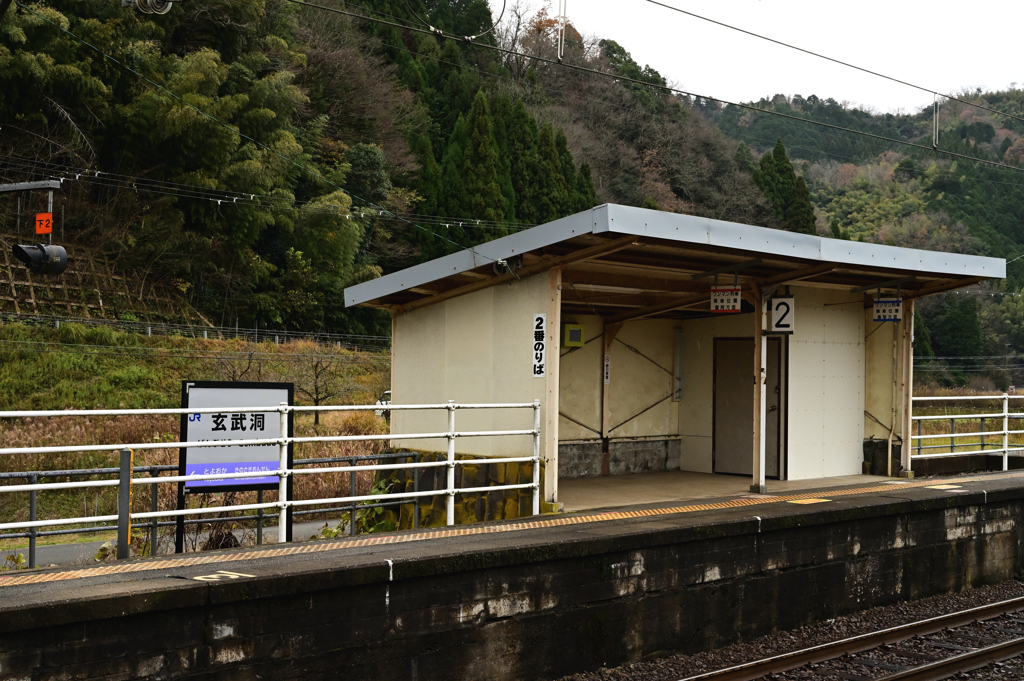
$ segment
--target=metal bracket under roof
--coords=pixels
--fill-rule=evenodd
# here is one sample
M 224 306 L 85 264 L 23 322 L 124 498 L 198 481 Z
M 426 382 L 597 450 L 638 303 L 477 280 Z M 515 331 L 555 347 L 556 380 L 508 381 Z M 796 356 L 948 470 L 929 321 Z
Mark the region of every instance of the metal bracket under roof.
M 742 269 L 759 265 L 763 262 L 761 259 L 753 259 L 713 270 L 691 275 L 691 280 L 697 280 L 727 273 L 736 272 Z

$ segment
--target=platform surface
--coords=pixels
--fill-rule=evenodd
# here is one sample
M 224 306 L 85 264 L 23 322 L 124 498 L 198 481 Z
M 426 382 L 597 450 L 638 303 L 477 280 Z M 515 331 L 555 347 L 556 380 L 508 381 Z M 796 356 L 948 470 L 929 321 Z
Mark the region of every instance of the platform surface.
M 860 477 L 861 484 L 784 490 L 778 482 L 768 495 L 723 495 L 677 503 L 649 503 L 606 510 L 555 514 L 519 520 L 420 530 L 329 541 L 307 542 L 100 563 L 92 566 L 42 569 L 0 573 L 0 624 L 0 632 L 20 627 L 18 618 L 34 611 L 28 619 L 69 616 L 87 602 L 104 602 L 100 610 L 113 614 L 168 607 L 164 594 L 175 591 L 180 599 L 218 599 L 219 586 L 263 579 L 355 583 L 385 582 L 468 564 L 527 563 L 548 554 L 571 552 L 574 546 L 642 544 L 653 533 L 699 528 L 701 532 L 756 533 L 777 523 L 790 525 L 794 522 L 830 523 L 828 511 L 843 510 L 878 514 L 906 512 L 912 504 L 982 504 L 997 498 L 1024 497 L 1024 470 L 912 480 Z M 246 596 L 236 588 L 223 593 L 229 599 Z
M 612 476 L 560 479 L 558 497 L 565 512 L 571 512 L 647 504 L 665 503 L 748 494 L 752 477 L 746 476 L 677 471 Z M 851 485 L 872 485 L 893 479 L 885 476 L 852 475 L 789 481 L 767 480 L 768 494 L 786 493 Z

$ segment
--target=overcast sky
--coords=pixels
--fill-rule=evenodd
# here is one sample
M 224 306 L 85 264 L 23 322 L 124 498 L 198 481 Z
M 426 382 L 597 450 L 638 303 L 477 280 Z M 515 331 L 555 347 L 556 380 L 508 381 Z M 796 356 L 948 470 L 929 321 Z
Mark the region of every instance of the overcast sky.
M 918 0 L 861 0 L 857 2 L 828 2 L 805 0 L 660 0 L 667 4 L 948 94 L 963 88 L 1004 89 L 1024 78 L 1014 27 L 1023 13 L 1020 4 L 999 0 L 975 4 L 925 2 Z M 830 97 L 881 111 L 915 111 L 931 102 L 931 95 L 745 35 L 639 0 L 568 0 L 567 13 L 574 26 L 586 36 L 610 37 L 620 43 L 640 65 L 649 64 L 681 89 L 733 101 L 749 101 L 776 94 Z M 496 17 L 502 0 L 489 0 Z M 535 9 L 543 6 L 543 0 L 527 0 Z M 558 0 L 551 0 L 551 14 L 557 14 Z

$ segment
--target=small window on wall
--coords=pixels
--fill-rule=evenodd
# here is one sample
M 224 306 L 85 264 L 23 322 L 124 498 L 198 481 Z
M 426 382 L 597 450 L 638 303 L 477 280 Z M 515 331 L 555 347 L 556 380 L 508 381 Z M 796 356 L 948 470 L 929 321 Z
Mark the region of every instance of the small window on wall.
M 585 343 L 585 326 L 576 324 L 565 324 L 563 331 L 563 339 L 562 343 L 563 347 L 582 347 Z

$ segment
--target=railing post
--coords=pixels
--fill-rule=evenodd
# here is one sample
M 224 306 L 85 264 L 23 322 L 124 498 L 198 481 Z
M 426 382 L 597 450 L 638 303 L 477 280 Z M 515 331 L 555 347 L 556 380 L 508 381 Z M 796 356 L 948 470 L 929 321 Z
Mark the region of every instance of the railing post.
M 950 418 L 951 430 L 951 434 L 950 441 L 951 453 L 955 453 L 955 418 Z
M 447 466 L 447 525 L 452 527 L 455 523 L 455 405 L 454 401 L 449 401 L 447 409 L 448 411 L 448 437 Z
M 37 529 L 33 526 L 29 531 L 29 568 L 36 568 L 36 537 Z M 37 491 L 33 489 L 30 493 L 30 521 L 37 521 Z M 38 484 L 38 475 L 32 474 L 29 479 L 31 484 Z
M 1003 393 L 1003 471 L 1009 470 L 1008 469 L 1009 428 L 1008 423 L 1009 406 L 1009 397 L 1007 393 Z
M 419 529 L 420 502 L 418 496 L 413 498 L 413 520 L 412 525 L 413 529 Z M 414 480 L 413 491 L 418 493 L 421 470 L 418 466 L 412 469 L 414 474 Z M 421 463 L 421 458 L 418 452 L 414 452 L 414 458 L 417 464 Z
M 285 543 L 287 539 L 287 530 L 289 517 L 288 478 L 290 474 L 288 467 L 288 404 L 283 402 L 279 405 L 280 421 L 280 432 L 281 438 L 280 442 L 279 469 L 279 508 L 278 543 Z
M 919 457 L 921 455 L 922 441 L 920 437 L 922 433 L 922 421 L 919 420 L 917 423 L 917 433 L 919 437 L 917 447 L 917 453 Z
M 120 453 L 119 483 L 118 490 L 118 506 L 117 510 L 118 520 L 117 559 L 127 559 L 130 554 L 130 528 L 132 464 L 132 452 L 128 449 L 122 449 Z
M 535 516 L 540 514 L 540 435 L 540 421 L 541 413 L 539 400 L 534 400 L 533 409 L 533 472 L 532 481 L 533 485 L 532 514 Z
M 980 422 L 981 420 L 981 429 L 980 427 L 981 437 L 980 444 L 982 452 L 984 452 L 985 444 L 986 446 L 985 439 L 985 418 L 981 416 Z
M 257 528 L 256 541 L 257 545 L 262 545 L 263 525 L 263 509 L 261 508 L 257 510 Z M 263 504 L 263 490 L 257 490 L 257 504 Z
M 349 496 L 356 496 L 356 473 L 355 469 L 356 463 L 355 457 L 348 459 L 349 467 L 353 469 L 349 472 Z M 355 501 L 351 501 L 349 510 L 350 520 L 350 536 L 356 535 L 356 509 L 357 505 Z
M 158 529 L 159 517 L 153 517 L 150 524 L 150 556 L 157 556 L 158 548 Z M 151 511 L 155 513 L 159 510 L 158 489 L 157 483 L 150 484 L 151 496 Z M 159 477 L 159 471 L 151 470 L 151 477 Z

